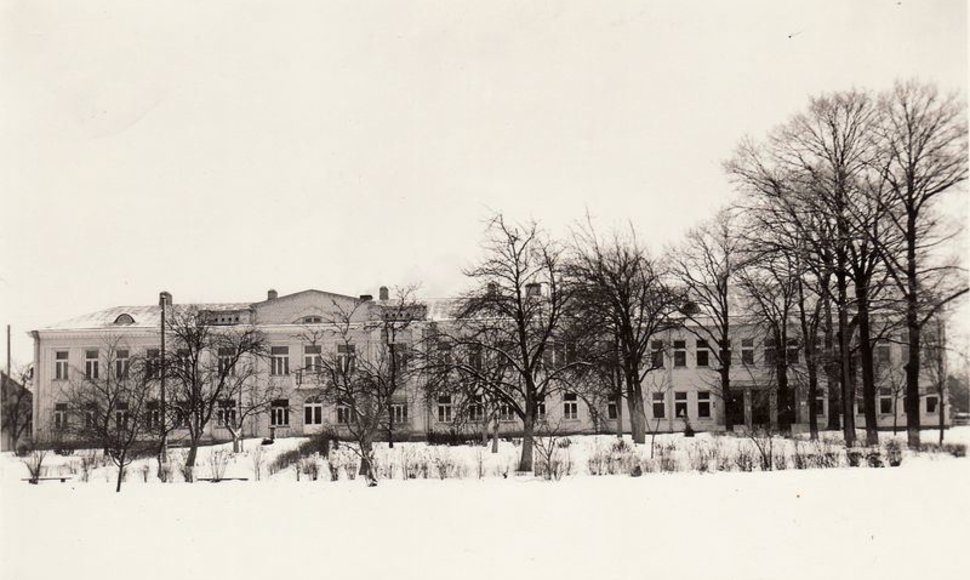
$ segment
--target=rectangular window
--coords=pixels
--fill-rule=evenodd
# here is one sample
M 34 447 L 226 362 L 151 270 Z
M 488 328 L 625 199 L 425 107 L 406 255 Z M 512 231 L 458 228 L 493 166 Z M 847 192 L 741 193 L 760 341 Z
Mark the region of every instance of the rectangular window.
M 875 352 L 876 364 L 884 368 L 891 364 L 891 350 L 889 345 L 877 345 Z
M 68 351 L 57 351 L 55 354 L 55 380 L 68 380 L 69 376 L 68 372 L 69 356 Z
M 665 418 L 665 398 L 664 393 L 652 393 L 652 412 L 654 418 Z
M 856 398 L 855 402 L 856 410 L 856 414 L 861 415 L 863 415 L 865 411 L 864 410 L 864 402 L 862 398 Z
M 452 403 L 451 396 L 447 395 L 437 397 L 437 420 L 441 423 L 450 423 L 452 420 Z
M 99 379 L 99 350 L 87 350 L 85 357 L 85 378 L 90 380 Z
M 148 379 L 156 379 L 160 377 L 161 361 L 159 349 L 147 349 L 146 354 L 146 374 Z
M 711 418 L 711 395 L 710 391 L 699 391 L 697 394 L 697 416 L 700 418 Z
M 499 421 L 512 421 L 516 420 L 516 416 L 513 406 L 506 403 L 502 403 L 499 408 Z
M 97 410 L 97 406 L 93 403 L 88 403 L 84 405 L 84 425 L 85 429 L 90 429 L 94 427 L 96 418 Z
M 116 350 L 115 371 L 116 377 L 120 379 L 127 379 L 129 375 L 130 361 L 128 350 Z
M 310 399 L 304 402 L 304 425 L 314 426 L 315 425 L 322 425 L 323 422 L 322 417 L 322 403 L 317 399 Z
M 825 398 L 824 394 L 819 394 L 816 398 L 816 403 L 815 410 L 816 416 L 823 416 L 825 413 L 824 408 L 825 410 Z
M 217 408 L 217 425 L 221 427 L 232 426 L 236 426 L 236 416 L 237 410 L 235 400 L 227 399 L 219 400 L 219 404 Z
M 686 341 L 680 340 L 678 341 L 673 341 L 674 355 L 674 367 L 686 367 Z
M 699 367 L 709 367 L 709 357 L 710 355 L 707 340 L 696 340 L 696 365 Z
M 396 403 L 391 406 L 392 423 L 397 424 L 404 424 L 408 423 L 408 405 L 405 403 Z
M 772 338 L 766 338 L 764 344 L 764 366 L 769 367 L 777 366 L 777 342 Z
M 271 349 L 271 374 L 275 376 L 283 376 L 289 374 L 289 348 L 286 346 L 273 346 Z
M 349 374 L 355 371 L 356 348 L 354 344 L 337 344 L 337 361 L 339 371 L 345 374 Z
M 676 418 L 684 418 L 688 417 L 688 392 L 675 392 L 674 395 L 675 406 L 674 410 Z
M 337 411 L 337 424 L 342 425 L 349 425 L 351 422 L 351 414 L 350 407 L 345 405 L 338 405 L 336 409 Z
M 66 429 L 68 422 L 68 407 L 66 403 L 56 403 L 54 411 L 54 428 L 58 430 Z
M 469 346 L 469 366 L 474 370 L 478 371 L 482 369 L 482 349 L 481 345 L 474 344 Z
M 483 399 L 482 395 L 474 395 L 471 399 L 467 412 L 468 420 L 472 422 L 479 422 L 484 420 L 485 413 L 484 412 L 484 407 L 482 403 Z
M 125 402 L 117 402 L 114 415 L 116 429 L 124 429 L 127 427 L 130 416 L 128 404 Z
M 308 372 L 313 373 L 317 373 L 321 370 L 322 364 L 322 347 L 319 345 L 304 345 L 304 369 Z
M 157 401 L 148 401 L 146 408 L 146 413 L 145 417 L 146 425 L 149 430 L 153 430 L 159 428 L 161 424 L 161 420 L 160 403 Z
M 786 356 L 786 363 L 790 365 L 798 364 L 799 358 L 800 347 L 797 339 L 787 339 Z
M 545 419 L 546 413 L 546 406 L 544 398 L 540 398 L 536 400 L 536 419 L 541 420 Z
M 755 352 L 754 345 L 754 339 L 747 338 L 749 339 L 742 339 L 741 344 L 742 364 L 747 365 L 755 365 L 754 356 Z
M 608 400 L 607 409 L 607 413 L 608 419 L 614 420 L 618 418 L 617 395 L 611 395 Z
M 893 398 L 890 396 L 883 395 L 879 397 L 879 412 L 882 414 L 893 414 Z
M 937 411 L 938 399 L 937 395 L 931 395 L 926 397 L 926 413 L 934 413 Z
M 663 341 L 659 340 L 655 340 L 651 342 L 651 352 L 652 368 L 664 368 L 664 362 Z
M 578 405 L 576 393 L 570 393 L 568 392 L 563 394 L 563 418 L 569 420 L 577 419 L 578 415 Z
M 725 343 L 721 341 L 718 341 L 719 349 L 719 358 L 721 366 L 730 366 L 732 363 L 732 351 L 731 347 L 730 340 L 728 340 L 725 347 Z
M 217 367 L 219 376 L 235 376 L 235 352 L 233 348 L 218 348 L 218 354 Z
M 272 402 L 271 407 L 271 426 L 289 426 L 289 403 L 287 399 L 277 399 Z
M 393 344 L 393 359 L 395 363 L 395 369 L 398 371 L 402 371 L 407 369 L 410 361 L 409 351 L 407 343 L 397 342 Z

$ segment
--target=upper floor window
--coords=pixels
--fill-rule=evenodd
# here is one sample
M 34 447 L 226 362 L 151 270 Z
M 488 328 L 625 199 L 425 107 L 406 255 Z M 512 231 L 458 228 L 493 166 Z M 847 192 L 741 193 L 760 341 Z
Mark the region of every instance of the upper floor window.
M 766 338 L 764 344 L 764 365 L 769 367 L 777 365 L 777 341 L 773 338 Z
M 54 429 L 66 429 L 68 422 L 68 405 L 65 403 L 56 403 L 54 410 Z
M 696 363 L 698 367 L 709 367 L 709 358 L 710 354 L 707 340 L 696 340 Z
M 395 369 L 399 371 L 407 369 L 410 359 L 408 345 L 407 343 L 400 342 L 396 342 L 391 345 L 393 352 L 393 360 L 395 364 Z
M 129 350 L 116 350 L 115 369 L 115 374 L 117 378 L 123 379 L 127 379 L 129 375 L 130 363 Z
M 745 365 L 754 365 L 754 356 L 755 352 L 754 345 L 754 339 L 746 338 L 741 340 L 741 362 Z
M 889 345 L 884 344 L 882 345 L 877 345 L 875 352 L 876 363 L 881 366 L 885 367 L 890 365 L 891 361 L 891 350 Z
M 218 348 L 218 374 L 221 376 L 235 376 L 235 350 L 232 348 Z
M 467 416 L 469 421 L 474 422 L 478 422 L 483 421 L 485 415 L 482 395 L 473 395 L 467 409 Z
M 563 418 L 569 420 L 578 418 L 578 398 L 576 393 L 566 392 L 563 397 Z
M 221 427 L 233 427 L 236 425 L 237 411 L 237 406 L 235 400 L 229 399 L 221 399 L 217 408 L 217 425 Z
M 69 355 L 68 351 L 57 351 L 55 354 L 55 380 L 67 380 L 69 377 L 68 367 L 69 369 Z
M 114 324 L 119 325 L 129 325 L 134 323 L 134 319 L 128 313 L 124 313 L 115 318 Z
M 160 350 L 153 348 L 151 349 L 147 349 L 146 356 L 146 372 L 147 378 L 152 379 L 159 378 L 161 365 Z
M 721 366 L 730 366 L 732 363 L 732 352 L 730 340 L 729 339 L 726 343 L 722 341 L 718 341 L 719 349 L 719 358 Z
M 318 324 L 323 322 L 322 316 L 313 315 L 311 316 L 306 316 L 302 319 L 302 323 L 307 324 Z
M 344 373 L 351 373 L 355 371 L 356 357 L 356 349 L 354 344 L 337 344 L 337 361 L 339 370 Z
M 790 337 L 786 342 L 786 364 L 798 364 L 799 360 L 799 355 L 800 349 L 798 340 Z
M 99 378 L 99 351 L 95 349 L 96 350 L 87 350 L 85 357 L 85 378 L 91 380 Z
M 289 348 L 286 346 L 273 346 L 271 349 L 271 374 L 275 376 L 289 375 Z
M 469 346 L 468 353 L 469 366 L 474 370 L 478 371 L 482 369 L 482 345 L 474 344 Z
M 664 368 L 664 346 L 662 340 L 655 340 L 651 342 L 651 356 L 652 368 Z
M 674 367 L 685 367 L 687 355 L 686 346 L 686 341 L 682 340 L 677 340 L 673 342 Z
M 304 368 L 307 372 L 316 373 L 320 371 L 322 366 L 322 347 L 319 345 L 304 345 Z

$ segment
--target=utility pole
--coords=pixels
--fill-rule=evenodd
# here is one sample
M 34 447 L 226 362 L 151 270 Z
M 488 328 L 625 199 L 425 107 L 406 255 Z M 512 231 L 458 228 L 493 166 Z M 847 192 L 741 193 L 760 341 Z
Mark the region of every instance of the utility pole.
M 11 327 L 8 323 L 6 326 L 6 374 L 9 379 L 11 376 Z
M 166 410 L 166 377 L 167 373 L 166 360 L 165 330 L 166 322 L 166 308 L 167 304 L 171 299 L 171 294 L 163 290 L 159 297 L 159 304 L 161 308 L 160 337 L 160 419 L 162 432 L 161 436 L 160 457 L 160 462 L 167 463 L 167 433 Z

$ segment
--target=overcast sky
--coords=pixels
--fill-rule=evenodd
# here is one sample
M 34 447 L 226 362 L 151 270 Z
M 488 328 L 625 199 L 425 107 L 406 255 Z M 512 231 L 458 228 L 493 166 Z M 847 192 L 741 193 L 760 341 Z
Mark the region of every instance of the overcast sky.
M 604 228 L 631 219 L 642 239 L 659 252 L 733 195 L 720 165 L 743 135 L 759 136 L 805 106 L 811 94 L 854 87 L 886 88 L 897 78 L 915 76 L 967 94 L 967 18 L 965 1 L 793 2 L 319 2 L 15 2 L 3 0 L 0 22 L 0 245 L 0 322 L 14 325 L 14 360 L 27 361 L 33 355 L 26 331 L 108 306 L 155 303 L 160 289 L 172 291 L 175 301 L 260 301 L 269 287 L 283 294 L 313 288 L 349 294 L 376 293 L 377 286 L 421 282 L 426 296 L 450 295 L 462 284 L 461 269 L 477 256 L 483 218 L 496 209 L 518 219 L 534 217 L 561 234 L 588 209 Z

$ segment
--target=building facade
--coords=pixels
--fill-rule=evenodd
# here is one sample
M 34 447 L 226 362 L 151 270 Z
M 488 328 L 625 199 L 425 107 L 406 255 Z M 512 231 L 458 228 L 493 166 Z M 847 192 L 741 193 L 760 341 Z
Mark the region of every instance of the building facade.
M 336 311 L 352 312 L 358 350 L 380 339 L 367 323 L 380 316 L 380 307 L 389 303 L 387 289 L 382 287 L 377 299 L 312 290 L 281 296 L 272 290 L 259 302 L 184 305 L 170 304 L 166 308 L 193 307 L 218 326 L 255 325 L 267 339 L 267 356 L 260 360 L 256 379 L 274 387 L 280 394 L 265 411 L 254 415 L 243 426 L 243 436 L 304 436 L 330 429 L 339 433 L 350 419 L 347 410 L 321 396 L 321 388 L 306 373 L 320 356 L 340 355 L 347 348 L 329 332 Z M 668 330 L 651 342 L 653 368 L 643 381 L 644 403 L 649 431 L 682 432 L 688 425 L 696 431 L 723 430 L 728 413 L 734 425 L 771 427 L 777 423 L 773 361 L 779 350 L 766 342 L 755 327 L 740 323 L 731 342 L 731 381 L 733 396 L 728 404 L 720 395 L 720 378 L 710 345 L 688 329 Z M 161 305 L 109 308 L 31 332 L 34 342 L 33 432 L 35 439 L 81 419 L 71 416 L 65 398 L 68 385 L 115 371 L 112 367 L 132 356 L 147 356 L 161 349 Z M 455 395 L 427 395 L 417 374 L 400 391 L 393 402 L 394 429 L 398 438 L 421 440 L 433 433 L 460 430 L 471 433 L 488 431 L 483 418 Z M 566 433 L 616 432 L 620 428 L 629 431 L 628 413 L 611 399 L 593 399 L 580 393 L 560 390 L 539 405 L 544 424 Z M 903 404 L 905 341 L 888 339 L 876 346 L 879 428 L 905 427 Z M 803 360 L 796 345 L 786 345 L 791 366 L 790 379 L 795 395 L 795 429 L 807 429 L 809 410 Z M 396 339 L 405 344 L 416 341 L 430 326 L 450 323 L 449 301 L 425 301 L 413 323 Z M 924 427 L 938 426 L 940 397 L 931 372 L 921 380 L 920 421 Z M 820 371 L 817 415 L 820 428 L 825 427 L 830 409 L 824 377 Z M 227 440 L 232 437 L 219 413 L 206 425 L 207 440 Z M 521 431 L 521 423 L 513 413 L 499 412 L 499 432 L 510 435 Z M 855 404 L 857 428 L 865 425 L 860 404 Z

